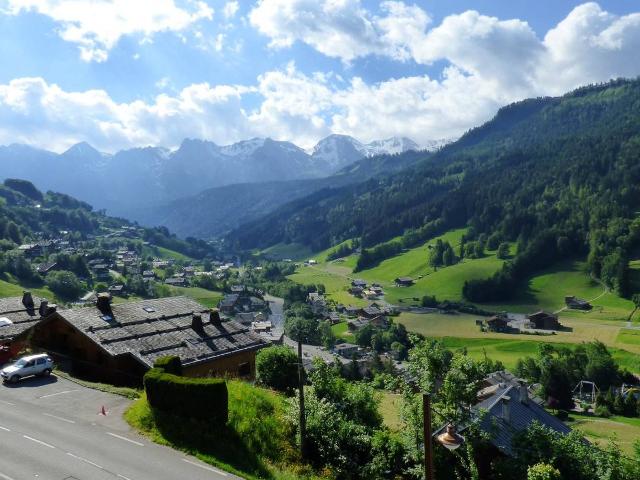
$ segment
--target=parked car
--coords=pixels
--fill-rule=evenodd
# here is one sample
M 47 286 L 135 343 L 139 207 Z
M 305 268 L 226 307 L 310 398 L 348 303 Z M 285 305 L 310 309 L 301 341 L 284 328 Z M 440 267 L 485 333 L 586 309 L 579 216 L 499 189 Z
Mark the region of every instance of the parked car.
M 46 354 L 37 354 L 23 357 L 12 364 L 0 370 L 0 375 L 4 382 L 16 383 L 22 378 L 35 375 L 40 376 L 47 376 L 53 371 L 53 360 Z

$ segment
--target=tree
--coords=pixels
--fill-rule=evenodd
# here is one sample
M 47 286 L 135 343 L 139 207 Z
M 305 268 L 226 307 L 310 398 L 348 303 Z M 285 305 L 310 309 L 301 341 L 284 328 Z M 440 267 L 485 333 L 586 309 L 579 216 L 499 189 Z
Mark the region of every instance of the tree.
M 15 222 L 11 221 L 6 224 L 4 235 L 4 237 L 12 241 L 17 244 L 22 243 L 22 236 L 20 232 L 19 228 Z
M 63 299 L 70 300 L 76 300 L 83 290 L 83 286 L 74 273 L 63 270 L 62 270 L 49 273 L 46 278 L 46 284 L 53 293 Z
M 272 346 L 259 351 L 256 357 L 256 378 L 259 383 L 273 389 L 290 394 L 298 383 L 298 358 L 294 351 L 285 346 Z
M 502 242 L 498 247 L 496 255 L 498 259 L 508 259 L 510 250 L 509 245 L 507 242 Z
M 320 345 L 321 341 L 321 337 L 319 329 L 319 321 L 314 318 L 308 318 L 296 316 L 288 316 L 285 320 L 285 333 L 293 340 L 312 345 Z
M 544 463 L 539 463 L 529 467 L 527 471 L 527 480 L 561 480 L 561 476 L 559 471 L 551 465 Z

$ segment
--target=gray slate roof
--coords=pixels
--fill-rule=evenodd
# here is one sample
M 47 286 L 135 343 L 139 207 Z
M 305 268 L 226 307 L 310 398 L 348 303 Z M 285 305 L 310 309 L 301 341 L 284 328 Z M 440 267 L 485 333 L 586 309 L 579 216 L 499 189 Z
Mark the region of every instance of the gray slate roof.
M 38 309 L 43 299 L 38 297 L 33 297 L 34 303 L 34 310 L 29 312 L 22 303 L 22 297 L 9 297 L 0 299 L 0 317 L 8 318 L 13 324 L 0 327 L 0 341 L 4 341 L 11 340 L 33 326 L 41 320 Z
M 512 452 L 512 440 L 517 433 L 525 430 L 535 421 L 561 434 L 567 434 L 572 430 L 556 417 L 550 414 L 532 400 L 522 402 L 520 396 L 520 387 L 507 383 L 497 385 L 494 393 L 474 406 L 475 411 L 487 411 L 479 426 L 491 436 L 491 442 L 499 449 L 510 456 Z M 505 419 L 503 413 L 503 402 L 508 402 L 509 410 L 509 420 Z
M 60 315 L 113 356 L 129 353 L 150 368 L 158 357 L 172 355 L 180 357 L 184 366 L 206 362 L 216 358 L 228 356 L 238 352 L 256 350 L 264 347 L 268 344 L 247 328 L 233 321 L 222 323 L 222 327 L 216 327 L 209 322 L 209 310 L 193 300 L 185 297 L 170 297 L 164 298 L 131 302 L 112 306 L 112 318 L 105 317 L 96 306 L 58 311 Z M 192 318 L 194 313 L 201 313 L 204 329 L 204 337 L 192 330 Z

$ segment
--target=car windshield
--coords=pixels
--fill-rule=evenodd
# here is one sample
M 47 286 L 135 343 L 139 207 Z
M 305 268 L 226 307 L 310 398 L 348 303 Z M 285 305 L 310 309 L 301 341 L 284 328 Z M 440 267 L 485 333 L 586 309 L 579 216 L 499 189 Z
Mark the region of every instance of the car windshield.
M 28 362 L 24 359 L 21 359 L 16 362 L 15 362 L 14 366 L 19 367 L 24 367 L 27 363 Z

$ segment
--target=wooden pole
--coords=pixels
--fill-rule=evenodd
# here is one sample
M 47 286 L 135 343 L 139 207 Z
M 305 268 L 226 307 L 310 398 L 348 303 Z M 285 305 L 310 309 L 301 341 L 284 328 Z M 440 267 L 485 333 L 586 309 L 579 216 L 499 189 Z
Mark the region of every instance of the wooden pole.
M 300 436 L 300 448 L 301 456 L 304 460 L 306 453 L 306 420 L 304 398 L 304 367 L 302 361 L 302 343 L 298 340 L 298 363 L 299 397 L 299 414 Z
M 424 480 L 435 480 L 434 474 L 433 459 L 432 434 L 431 421 L 431 405 L 430 394 L 426 393 L 423 393 L 423 423 L 424 445 Z

